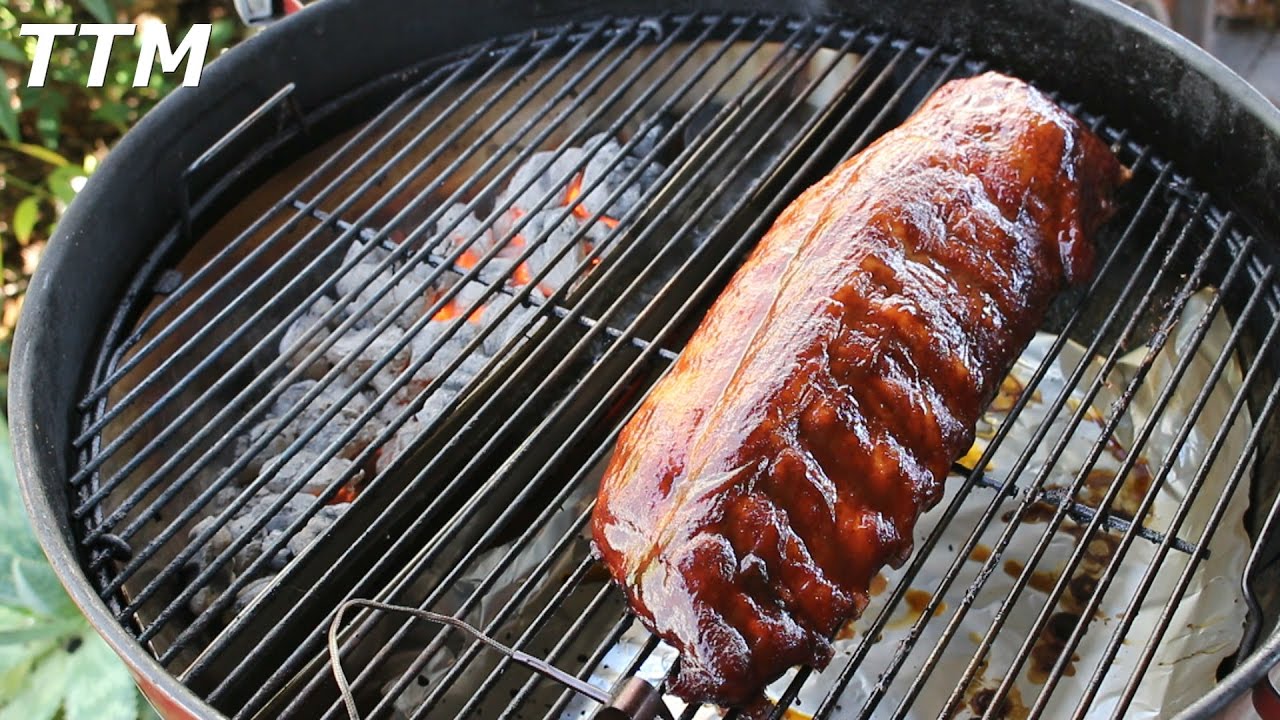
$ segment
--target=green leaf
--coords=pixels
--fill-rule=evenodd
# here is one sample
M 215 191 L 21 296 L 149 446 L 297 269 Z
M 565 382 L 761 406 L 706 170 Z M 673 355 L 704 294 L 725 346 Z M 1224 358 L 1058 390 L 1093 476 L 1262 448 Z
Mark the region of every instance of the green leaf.
M 104 0 L 82 0 L 83 7 L 92 14 L 97 21 L 101 23 L 108 24 L 115 22 L 115 13 Z
M 120 127 L 122 131 L 133 118 L 133 110 L 124 102 L 106 101 L 98 108 L 93 111 L 91 116 L 95 119 Z
M 51 640 L 64 637 L 83 625 L 80 621 L 65 620 L 60 622 L 41 622 L 25 628 L 6 630 L 0 630 L 0 646 L 20 645 L 42 640 Z
M 16 44 L 6 39 L 0 38 L 0 60 L 5 60 L 17 63 L 28 63 L 29 59 L 24 51 Z
M 46 184 L 50 192 L 65 204 L 69 204 L 78 192 L 72 184 L 73 179 L 86 177 L 82 168 L 71 165 L 57 168 L 46 177 Z
M 6 702 L 0 710 L 0 720 L 49 720 L 54 717 L 61 706 L 65 695 L 68 682 L 67 668 L 71 657 L 64 652 L 59 651 L 48 654 L 32 671 L 23 687 Z
M 12 106 L 13 95 L 8 86 L 7 74 L 0 68 L 0 132 L 11 141 L 15 143 L 20 140 L 20 132 L 17 115 Z
M 17 693 L 25 684 L 28 675 L 38 657 L 48 651 L 51 647 L 47 645 L 39 648 L 34 648 L 30 646 L 6 646 L 0 647 L 0 703 Z
M 85 634 L 83 643 L 72 656 L 68 671 L 76 681 L 69 684 L 67 688 L 64 707 L 66 720 L 133 720 L 137 715 L 137 690 L 130 674 L 106 643 L 97 635 L 90 631 Z
M 39 202 L 35 196 L 28 196 L 19 202 L 14 212 L 13 221 L 13 229 L 19 243 L 25 245 L 29 240 L 40 215 Z
M 42 145 L 49 149 L 58 147 L 62 132 L 62 116 L 74 95 L 70 95 L 63 89 L 58 86 L 66 82 L 53 77 L 53 81 L 45 87 L 21 87 L 18 91 L 24 113 L 34 114 L 34 125 Z M 51 73 L 62 67 L 55 58 L 51 63 Z M 74 81 L 79 85 L 84 86 L 84 78 Z
M 30 530 L 18 490 L 7 426 L 0 419 L 0 604 L 9 610 L 39 616 L 50 622 L 79 617 L 78 611 L 61 585 Z M 13 628 L 12 613 L 0 613 L 0 621 L 5 621 L 0 627 Z
M 210 46 L 213 48 L 223 48 L 233 44 L 240 30 L 240 24 L 235 20 L 229 17 L 224 17 L 213 20 L 211 29 Z
M 75 612 L 63 587 L 48 563 L 15 557 L 11 561 L 11 570 L 18 599 L 18 607 L 24 607 L 37 614 L 52 618 L 63 617 Z
M 58 167 L 69 165 L 70 161 L 55 151 L 38 145 L 28 143 L 16 142 L 5 142 L 0 145 L 9 148 Z

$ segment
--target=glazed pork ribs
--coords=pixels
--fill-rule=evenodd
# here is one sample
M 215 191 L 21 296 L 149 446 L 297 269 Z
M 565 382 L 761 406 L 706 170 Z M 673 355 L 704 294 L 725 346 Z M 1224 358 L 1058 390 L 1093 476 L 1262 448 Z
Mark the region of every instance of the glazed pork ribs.
M 601 486 L 591 525 L 597 550 L 643 623 L 681 653 L 672 690 L 689 699 L 736 706 L 760 701 L 763 687 L 793 665 L 823 666 L 832 655 L 830 637 L 866 607 L 869 581 L 886 563 L 897 567 L 910 555 L 915 519 L 939 499 L 949 466 L 972 445 L 975 423 L 1061 289 L 1089 278 L 1094 256 L 1091 234 L 1112 214 L 1112 194 L 1128 174 L 1107 146 L 1043 94 L 1019 80 L 990 73 L 947 83 L 907 120 L 810 188 L 786 209 L 724 290 L 672 368 L 625 427 Z

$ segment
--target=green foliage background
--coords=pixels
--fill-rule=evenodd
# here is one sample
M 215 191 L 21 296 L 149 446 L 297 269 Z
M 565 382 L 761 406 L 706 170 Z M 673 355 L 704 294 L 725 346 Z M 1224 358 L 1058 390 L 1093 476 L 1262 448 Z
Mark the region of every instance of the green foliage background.
M 100 88 L 86 88 L 95 38 L 64 37 L 57 40 L 43 89 L 25 87 L 36 41 L 17 35 L 22 23 L 165 23 L 174 47 L 193 22 L 213 22 L 209 61 L 245 35 L 230 9 L 230 0 L 0 0 L 0 271 L 0 408 L 7 407 L 7 378 L 10 343 L 24 292 L 43 250 L 65 208 L 121 135 L 180 82 L 180 74 L 168 76 L 155 71 L 147 88 L 131 87 L 139 49 L 137 38 L 118 38 L 113 46 L 105 85 Z M 18 491 L 6 423 L 0 415 L 0 720 L 124 720 L 156 716 L 136 689 L 126 668 L 83 618 L 58 581 L 30 531 Z
M 155 713 L 137 691 L 127 670 L 106 643 L 93 631 L 66 594 L 34 538 L 24 514 L 16 480 L 6 423 L 0 418 L 0 720 L 48 720 L 59 716 L 68 720 L 131 720 L 137 717 L 155 717 Z
M 25 87 L 35 47 L 35 38 L 18 36 L 22 23 L 165 23 L 174 47 L 194 22 L 213 23 L 208 61 L 242 38 L 244 31 L 225 0 L 0 0 L 0 263 L 4 311 L 0 312 L 0 406 L 7 404 L 4 391 L 8 368 L 9 345 L 23 294 L 43 248 L 65 208 L 114 143 L 133 124 L 181 81 L 181 74 L 164 75 L 156 67 L 147 87 L 132 88 L 141 34 L 114 40 L 104 87 L 86 88 L 96 38 L 90 37 L 58 37 L 43 88 Z

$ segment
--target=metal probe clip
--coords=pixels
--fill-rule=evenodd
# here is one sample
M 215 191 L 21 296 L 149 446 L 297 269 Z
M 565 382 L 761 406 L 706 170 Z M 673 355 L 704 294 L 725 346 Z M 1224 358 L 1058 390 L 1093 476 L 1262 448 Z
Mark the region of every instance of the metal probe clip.
M 338 635 L 345 612 L 352 607 L 362 607 L 389 612 L 401 613 L 451 626 L 464 632 L 514 661 L 575 691 L 590 698 L 603 706 L 594 716 L 595 720 L 674 720 L 660 693 L 645 680 L 635 677 L 628 678 L 616 694 L 612 694 L 560 669 L 541 659 L 509 647 L 495 640 L 464 621 L 454 617 L 415 608 L 359 599 L 343 602 L 338 608 L 330 624 L 328 635 L 328 648 L 331 668 L 350 719 L 359 720 L 358 709 L 347 678 L 341 664 L 338 643 Z

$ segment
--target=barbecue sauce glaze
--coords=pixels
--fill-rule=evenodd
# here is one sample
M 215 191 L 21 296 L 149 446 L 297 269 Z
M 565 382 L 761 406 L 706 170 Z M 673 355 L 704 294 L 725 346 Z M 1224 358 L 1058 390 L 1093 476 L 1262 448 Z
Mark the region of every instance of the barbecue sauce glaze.
M 786 209 L 725 289 L 669 372 L 624 429 L 604 478 L 591 524 L 596 548 L 644 624 L 681 652 L 671 690 L 688 699 L 734 706 L 761 702 L 763 687 L 793 665 L 825 666 L 833 653 L 829 638 L 867 606 L 869 581 L 886 563 L 899 567 L 910 554 L 917 516 L 938 501 L 950 464 L 971 446 L 976 421 L 1064 285 L 1088 279 L 1095 258 L 1091 235 L 1112 213 L 1112 192 L 1129 175 L 1105 144 L 1045 96 L 1021 81 L 990 73 L 944 85 L 909 120 L 833 171 Z

